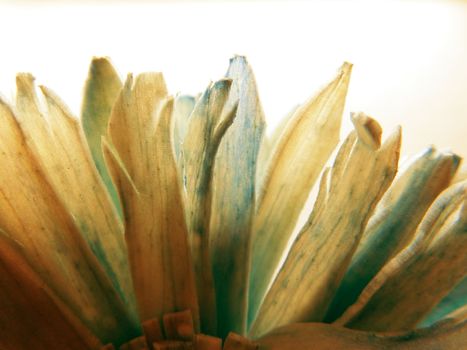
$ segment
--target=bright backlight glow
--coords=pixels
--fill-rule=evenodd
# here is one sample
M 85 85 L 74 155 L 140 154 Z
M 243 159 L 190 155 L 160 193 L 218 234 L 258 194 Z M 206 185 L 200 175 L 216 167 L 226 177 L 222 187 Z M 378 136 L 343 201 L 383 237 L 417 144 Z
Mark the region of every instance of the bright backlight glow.
M 344 133 L 350 128 L 348 112 L 362 110 L 380 120 L 387 133 L 398 124 L 404 125 L 404 152 L 412 153 L 431 143 L 441 148 L 448 147 L 465 156 L 467 148 L 467 2 L 379 1 L 335 1 L 217 2 L 106 2 L 102 5 L 66 3 L 0 5 L 0 29 L 2 34 L 0 62 L 0 91 L 9 99 L 13 93 L 15 72 L 30 71 L 36 76 L 38 83 L 51 87 L 67 102 L 75 113 L 79 114 L 81 91 L 90 58 L 95 55 L 110 56 L 123 77 L 126 73 L 153 70 L 164 71 L 170 91 L 195 94 L 203 89 L 208 83 L 224 74 L 230 57 L 234 54 L 246 55 L 254 68 L 268 122 L 272 128 L 294 105 L 301 102 L 329 79 L 344 60 L 355 64 L 344 123 Z

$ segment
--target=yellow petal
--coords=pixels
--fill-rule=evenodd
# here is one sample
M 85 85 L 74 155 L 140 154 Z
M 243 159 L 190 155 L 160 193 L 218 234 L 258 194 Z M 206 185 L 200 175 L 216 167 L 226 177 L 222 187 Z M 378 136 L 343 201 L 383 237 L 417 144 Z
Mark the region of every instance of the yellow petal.
M 123 229 L 117 213 L 104 184 L 95 166 L 85 140 L 84 134 L 77 119 L 72 116 L 63 103 L 53 92 L 45 87 L 41 87 L 46 109 L 43 112 L 36 96 L 32 76 L 18 76 L 17 106 L 20 125 L 25 136 L 27 144 L 34 154 L 44 172 L 54 191 L 58 195 L 68 211 L 72 214 L 81 233 L 112 281 L 121 298 L 126 304 L 135 322 L 136 320 L 136 307 L 123 233 Z
M 105 155 L 121 200 L 124 213 L 125 233 L 134 287 L 141 321 L 156 318 L 161 318 L 164 313 L 190 309 L 194 317 L 196 329 L 200 326 L 194 274 L 188 243 L 188 236 L 181 190 L 180 178 L 177 169 L 173 147 L 172 121 L 173 99 L 168 98 L 162 74 L 156 73 L 148 73 L 137 76 L 135 81 L 129 76 L 114 106 L 110 120 L 108 133 L 114 152 L 109 152 L 108 147 L 104 146 Z
M 0 130 L 0 191 L 0 227 L 19 243 L 22 253 L 39 276 L 88 328 L 104 342 L 113 341 L 119 342 L 133 336 L 139 331 L 129 320 L 130 315 L 125 309 L 124 305 L 98 261 L 83 238 L 72 215 L 64 205 L 46 176 L 45 171 L 28 146 L 27 139 L 16 120 L 11 110 L 4 102 L 0 100 L 0 117 L 2 126 Z M 25 100 L 21 103 L 29 103 Z

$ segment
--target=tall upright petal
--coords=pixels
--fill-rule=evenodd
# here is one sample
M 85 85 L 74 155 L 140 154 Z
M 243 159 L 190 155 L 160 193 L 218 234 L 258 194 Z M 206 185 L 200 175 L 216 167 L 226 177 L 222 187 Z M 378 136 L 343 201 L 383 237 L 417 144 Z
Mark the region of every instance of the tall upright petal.
M 137 323 L 136 304 L 132 284 L 123 234 L 123 228 L 108 192 L 97 170 L 87 146 L 85 136 L 79 122 L 68 110 L 62 101 L 48 88 L 41 86 L 41 90 L 44 103 L 40 104 L 31 75 L 19 75 L 17 79 L 18 88 L 16 101 L 17 117 L 27 145 L 30 148 L 55 192 L 73 217 L 81 233 L 111 280 L 120 297 L 125 302 L 136 327 Z
M 212 270 L 210 250 L 210 222 L 212 210 L 213 180 L 213 173 L 216 156 L 222 138 L 232 123 L 236 113 L 236 104 L 231 111 L 224 111 L 224 106 L 227 101 L 232 82 L 231 80 L 223 79 L 211 85 L 199 99 L 190 116 L 185 141 L 182 147 L 184 178 L 187 196 L 187 218 L 190 234 L 189 239 L 194 262 L 201 319 L 202 331 L 208 334 L 216 334 L 217 330 L 216 297 Z M 227 315 L 218 315 L 225 319 Z M 218 320 L 222 323 L 227 321 Z
M 107 135 L 108 123 L 113 105 L 122 87 L 122 83 L 117 73 L 108 59 L 103 57 L 93 58 L 89 68 L 88 76 L 84 88 L 84 94 L 81 109 L 81 116 L 80 120 L 93 159 L 98 171 L 104 182 L 112 198 L 115 205 L 119 206 L 117 195 L 104 161 L 101 145 L 101 137 Z M 120 213 L 122 208 L 118 208 Z
M 230 330 L 244 335 L 246 328 L 251 242 L 251 229 L 255 206 L 255 182 L 257 159 L 265 125 L 264 116 L 256 89 L 256 84 L 251 68 L 244 57 L 237 56 L 231 59 L 230 64 L 226 77 L 232 80 L 232 85 L 226 107 L 228 111 L 238 103 L 235 120 L 225 135 L 218 150 L 214 173 L 214 188 L 211 230 L 212 236 L 212 258 L 217 296 L 217 305 L 219 325 L 219 335 L 225 337 Z
M 167 92 L 162 75 L 158 73 L 147 73 L 137 76 L 135 80 L 129 75 L 113 109 L 109 125 L 109 136 L 110 142 L 104 143 L 104 155 L 120 197 L 124 214 L 125 234 L 134 287 L 137 299 L 140 318 L 143 321 L 154 318 L 161 318 L 164 313 L 190 309 L 194 316 L 196 329 L 199 325 L 199 317 L 194 274 L 188 243 L 188 233 L 185 216 L 180 179 L 177 168 L 173 146 L 172 121 L 173 99 L 167 97 Z
M 286 249 L 299 215 L 319 174 L 338 142 L 341 122 L 352 66 L 346 62 L 341 68 L 337 76 L 315 96 L 297 109 L 281 134 L 271 154 L 267 170 L 264 176 L 261 194 L 258 199 L 257 210 L 253 226 L 253 233 L 254 241 L 253 246 L 252 271 L 250 280 L 249 317 L 250 322 L 254 318 L 281 259 L 283 253 Z

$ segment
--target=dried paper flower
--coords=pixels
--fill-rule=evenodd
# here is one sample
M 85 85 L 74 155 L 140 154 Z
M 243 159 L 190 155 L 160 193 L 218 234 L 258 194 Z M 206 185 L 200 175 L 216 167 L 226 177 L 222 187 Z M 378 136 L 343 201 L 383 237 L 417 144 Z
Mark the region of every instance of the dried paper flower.
M 107 58 L 93 58 L 85 88 L 81 119 L 76 119 L 54 93 L 42 86 L 38 95 L 32 75 L 18 74 L 15 106 L 0 100 L 0 328 L 0 348 L 8 350 L 191 349 L 201 350 L 238 349 L 467 349 L 467 179 L 456 173 L 461 157 L 431 147 L 414 156 L 398 171 L 401 131 L 398 127 L 383 143 L 380 124 L 363 113 L 351 114 L 355 130 L 343 141 L 331 166 L 326 163 L 339 142 L 340 127 L 352 66 L 345 62 L 331 83 L 290 113 L 271 138 L 265 135 L 265 121 L 252 71 L 244 57 L 232 58 L 226 77 L 210 84 L 200 96 L 169 96 L 161 73 L 145 73 L 122 82 Z M 319 177 L 319 192 L 312 211 L 296 238 L 292 237 L 299 215 Z

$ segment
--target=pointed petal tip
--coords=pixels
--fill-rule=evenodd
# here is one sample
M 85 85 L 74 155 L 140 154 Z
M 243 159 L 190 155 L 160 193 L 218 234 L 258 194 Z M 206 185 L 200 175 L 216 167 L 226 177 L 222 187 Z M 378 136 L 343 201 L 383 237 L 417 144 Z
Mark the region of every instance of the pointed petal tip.
M 124 89 L 131 89 L 133 85 L 134 78 L 134 74 L 130 72 L 131 73 L 127 73 L 126 78 L 124 84 Z
M 51 89 L 43 85 L 39 85 L 38 87 L 41 92 L 45 98 L 48 104 L 56 107 L 62 111 L 63 112 L 63 116 L 68 120 L 73 122 L 74 123 L 78 122 L 78 120 L 71 111 L 64 101 Z
M 347 95 L 347 92 L 350 82 L 353 65 L 354 64 L 352 64 L 348 62 L 344 62 L 338 71 L 336 78 L 335 77 L 334 81 L 336 84 L 343 85 L 343 87 Z
M 58 98 L 58 96 L 49 88 L 44 85 L 38 85 L 38 87 L 40 91 L 49 102 L 56 103 L 56 101 Z
M 135 78 L 133 74 L 134 73 L 127 73 L 127 74 L 121 89 L 117 95 L 116 100 L 113 107 L 120 102 L 122 103 L 128 96 L 134 88 L 135 84 Z M 110 113 L 109 118 L 109 123 L 107 127 L 107 132 L 110 133 L 112 121 L 119 118 L 118 117 L 115 113 Z
M 48 104 L 61 107 L 62 104 L 58 96 L 49 88 L 43 85 L 38 85 L 37 87 L 47 103 Z
M 392 141 L 397 143 L 400 145 L 402 141 L 402 127 L 399 125 L 397 125 L 394 129 L 389 136 L 386 141 L 386 143 L 391 143 Z

